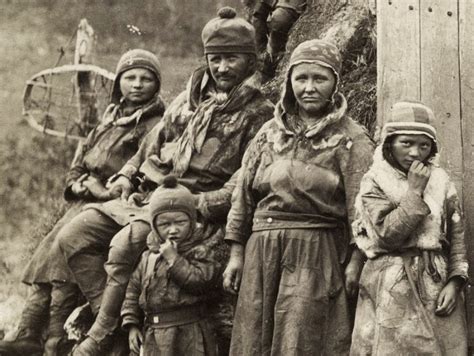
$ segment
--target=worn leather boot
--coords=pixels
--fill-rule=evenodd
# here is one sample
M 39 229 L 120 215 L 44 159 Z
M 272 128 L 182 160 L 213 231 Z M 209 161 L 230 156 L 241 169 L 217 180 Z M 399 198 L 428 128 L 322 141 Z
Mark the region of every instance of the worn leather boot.
M 55 336 L 47 339 L 46 344 L 45 342 L 44 352 L 43 356 L 65 356 L 69 355 L 73 347 L 74 342 L 65 338 L 67 337 Z
M 101 310 L 97 316 L 95 321 L 88 333 L 86 338 L 77 347 L 73 349 L 72 356 L 99 356 L 104 355 L 106 351 L 110 349 L 113 338 L 113 333 L 118 324 L 118 318 L 108 316 Z
M 97 342 L 89 336 L 88 337 L 75 347 L 72 352 L 72 356 L 99 356 L 103 354 L 103 350 L 99 344 L 98 342 Z
M 0 356 L 19 356 L 28 355 L 41 356 L 43 349 L 40 338 L 38 332 L 30 329 L 20 329 L 18 335 L 15 340 L 10 341 L 0 340 Z

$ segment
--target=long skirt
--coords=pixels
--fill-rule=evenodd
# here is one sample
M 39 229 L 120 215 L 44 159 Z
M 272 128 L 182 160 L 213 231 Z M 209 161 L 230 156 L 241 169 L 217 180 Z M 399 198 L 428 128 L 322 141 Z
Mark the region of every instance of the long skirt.
M 86 203 L 83 201 L 78 201 L 71 205 L 71 206 L 48 234 L 43 239 L 36 249 L 31 259 L 23 273 L 22 282 L 29 284 L 40 283 L 50 283 L 54 281 L 65 282 L 74 282 L 74 279 L 70 271 L 63 255 L 58 245 L 56 237 L 61 228 L 72 220 L 75 216 L 79 214 Z
M 459 297 L 456 308 L 450 316 L 444 317 L 437 317 L 434 312 L 436 308 L 438 295 L 446 283 L 447 271 L 446 260 L 438 254 L 434 260 L 441 277 L 441 281 L 435 282 L 423 266 L 423 258 L 419 256 L 404 257 L 386 255 L 366 262 L 360 280 L 360 288 L 351 348 L 351 355 L 460 355 L 467 355 L 467 333 L 463 295 Z
M 343 277 L 336 247 L 337 239 L 342 239 L 342 231 L 335 229 L 285 229 L 253 232 L 246 246 L 244 268 L 234 321 L 230 355 L 348 355 L 350 346 L 351 326 Z

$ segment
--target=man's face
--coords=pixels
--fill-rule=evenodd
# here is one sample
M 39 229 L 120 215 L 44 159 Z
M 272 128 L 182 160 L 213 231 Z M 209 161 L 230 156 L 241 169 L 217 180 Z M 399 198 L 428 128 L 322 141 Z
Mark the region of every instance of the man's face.
M 208 54 L 207 58 L 209 69 L 219 91 L 228 92 L 241 83 L 250 73 L 254 66 L 253 57 L 247 54 L 239 53 L 224 53 L 220 54 Z

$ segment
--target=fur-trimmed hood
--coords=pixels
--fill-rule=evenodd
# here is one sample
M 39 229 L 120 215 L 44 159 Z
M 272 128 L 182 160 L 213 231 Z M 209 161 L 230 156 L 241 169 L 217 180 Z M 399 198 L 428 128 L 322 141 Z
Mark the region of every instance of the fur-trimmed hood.
M 356 219 L 353 224 L 353 233 L 358 246 L 370 259 L 389 251 L 380 245 L 380 237 L 374 224 L 381 222 L 374 221 L 378 215 L 377 206 L 367 206 L 371 203 L 364 202 L 364 197 L 378 197 L 391 203 L 395 207 L 399 207 L 404 198 L 405 200 L 409 189 L 408 185 L 407 174 L 395 168 L 382 156 L 382 144 L 375 151 L 373 164 L 362 180 L 359 193 L 355 201 Z M 446 241 L 447 224 L 445 207 L 447 199 L 456 195 L 455 189 L 445 170 L 431 163 L 431 175 L 423 195 L 423 200 L 429 209 L 429 213 L 406 239 L 403 248 L 418 248 L 422 250 L 439 250 L 443 248 L 442 241 Z M 458 221 L 462 218 L 458 215 L 451 218 Z

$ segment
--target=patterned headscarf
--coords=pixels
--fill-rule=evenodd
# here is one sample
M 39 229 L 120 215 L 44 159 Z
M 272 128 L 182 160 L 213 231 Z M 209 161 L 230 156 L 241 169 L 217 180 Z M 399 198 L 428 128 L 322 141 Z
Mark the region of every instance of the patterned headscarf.
M 317 39 L 313 39 L 301 43 L 295 48 L 290 58 L 288 66 L 281 99 L 281 103 L 285 112 L 296 114 L 296 101 L 291 84 L 291 73 L 293 68 L 297 65 L 303 63 L 314 63 L 328 68 L 332 70 L 336 78 L 336 83 L 333 95 L 333 99 L 339 88 L 340 73 L 342 65 L 342 57 L 337 47 L 333 44 L 323 40 Z

